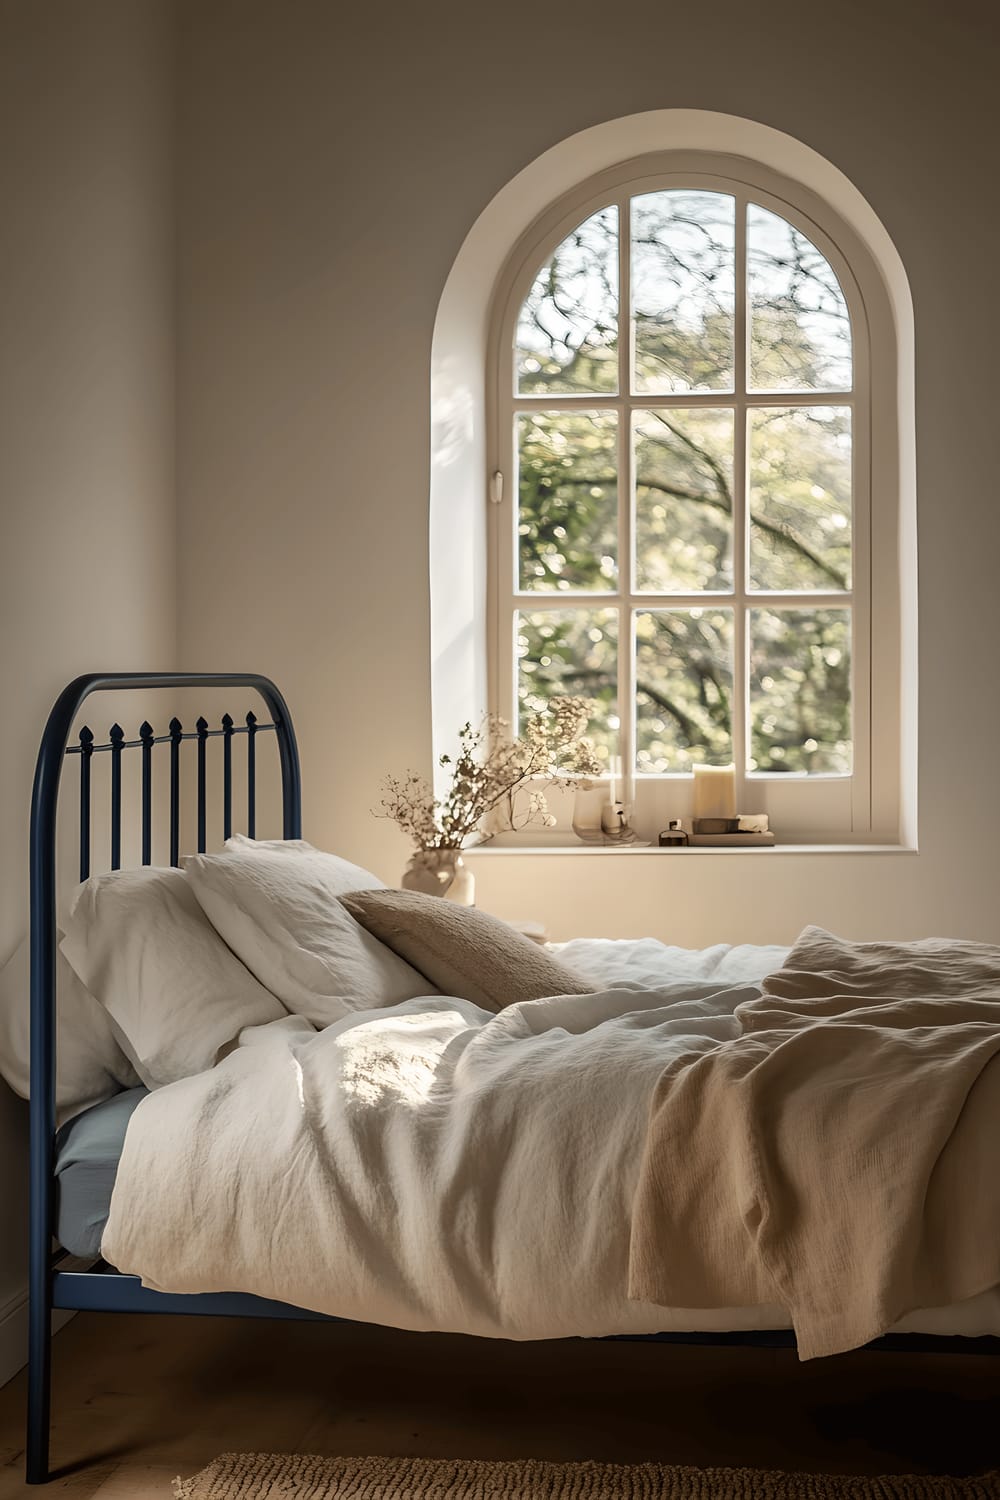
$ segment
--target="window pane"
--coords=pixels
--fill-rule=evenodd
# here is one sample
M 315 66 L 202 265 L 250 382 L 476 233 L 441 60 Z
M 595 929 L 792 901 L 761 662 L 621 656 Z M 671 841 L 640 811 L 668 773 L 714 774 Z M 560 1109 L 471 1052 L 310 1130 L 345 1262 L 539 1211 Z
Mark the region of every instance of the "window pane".
M 618 574 L 617 419 L 616 413 L 531 413 L 521 414 L 517 420 L 519 515 L 519 588 L 528 591 L 615 589 Z
M 780 591 L 835 591 L 851 587 L 852 487 L 851 411 L 842 407 L 806 407 L 798 408 L 762 408 L 750 411 L 750 588 Z
M 733 610 L 711 607 L 702 609 L 642 611 L 636 614 L 637 770 L 647 773 L 686 772 L 695 764 L 729 764 L 733 759 L 731 721 L 733 638 Z
M 850 316 L 839 282 L 829 262 L 805 236 L 782 218 L 756 205 L 749 205 L 747 229 L 748 291 L 750 310 L 750 388 L 758 390 L 850 390 L 852 381 Z
M 734 368 L 735 200 L 728 195 L 695 191 L 663 191 L 632 199 L 631 242 L 631 291 L 635 333 L 635 388 L 639 391 L 699 392 L 732 389 Z
M 523 306 L 517 328 L 515 357 L 517 388 L 521 394 L 579 394 L 617 391 L 618 295 L 618 212 L 611 206 L 590 217 L 566 238 L 539 272 Z
M 634 413 L 634 468 L 636 487 L 636 589 L 660 593 L 729 589 L 732 585 L 732 491 L 734 412 L 703 408 L 695 410 L 653 410 Z
M 851 715 L 850 710 L 851 620 L 849 609 L 785 610 L 751 609 L 750 614 L 750 696 L 751 736 L 749 769 L 765 772 L 800 772 L 850 774 L 852 767 Z
M 614 608 L 523 611 L 516 614 L 516 653 L 518 660 L 518 716 L 542 711 L 552 696 L 576 695 L 594 698 L 597 707 L 587 730 L 602 761 L 619 752 L 619 722 L 617 705 L 618 635 L 618 612 Z

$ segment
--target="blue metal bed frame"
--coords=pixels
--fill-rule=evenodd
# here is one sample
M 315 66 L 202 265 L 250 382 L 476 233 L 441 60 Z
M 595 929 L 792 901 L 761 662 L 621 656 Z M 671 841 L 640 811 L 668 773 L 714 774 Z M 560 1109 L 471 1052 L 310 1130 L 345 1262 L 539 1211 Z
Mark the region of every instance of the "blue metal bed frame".
M 339 1323 L 348 1321 L 246 1293 L 172 1294 L 145 1289 L 138 1277 L 119 1273 L 101 1261 L 87 1270 L 59 1269 L 66 1253 L 53 1247 L 54 1143 L 55 1136 L 56 874 L 57 801 L 66 756 L 80 756 L 79 878 L 88 879 L 91 862 L 91 761 L 94 753 L 110 753 L 110 869 L 121 868 L 122 798 L 121 757 L 125 750 L 141 749 L 141 864 L 152 863 L 152 758 L 154 745 L 169 744 L 169 833 L 171 865 L 179 865 L 181 816 L 180 744 L 196 740 L 197 848 L 206 850 L 208 739 L 223 740 L 223 837 L 232 834 L 233 740 L 246 736 L 247 832 L 253 838 L 256 828 L 256 736 L 264 731 L 276 734 L 282 781 L 283 837 L 301 837 L 301 777 L 295 733 L 287 705 L 273 681 L 257 674 L 166 673 L 112 673 L 80 675 L 63 690 L 49 714 L 36 762 L 30 825 L 30 957 L 31 961 L 29 1359 L 26 1465 L 27 1484 L 48 1481 L 51 1392 L 51 1317 L 54 1309 L 246 1317 Z M 189 733 L 175 716 L 166 734 L 157 736 L 147 721 L 131 741 L 116 722 L 99 745 L 86 725 L 78 731 L 77 744 L 69 744 L 71 730 L 88 695 L 109 690 L 181 689 L 190 687 L 244 689 L 259 693 L 272 717 L 261 723 L 251 711 L 239 726 L 227 713 L 216 730 L 201 716 Z M 796 1338 L 790 1329 L 723 1333 L 682 1332 L 619 1337 L 625 1341 L 794 1348 Z M 890 1350 L 946 1350 L 973 1353 L 1000 1353 L 1000 1338 L 890 1334 L 866 1347 Z

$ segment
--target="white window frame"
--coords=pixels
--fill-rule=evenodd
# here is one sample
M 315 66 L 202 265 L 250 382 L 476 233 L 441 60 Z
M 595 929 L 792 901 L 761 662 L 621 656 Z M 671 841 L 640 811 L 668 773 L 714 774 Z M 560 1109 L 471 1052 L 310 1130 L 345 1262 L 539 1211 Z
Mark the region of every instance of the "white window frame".
M 586 181 L 540 215 L 517 243 L 497 283 L 488 343 L 487 396 L 488 601 L 487 638 L 490 708 L 507 719 L 516 708 L 516 658 L 513 621 L 517 609 L 561 608 L 575 604 L 618 608 L 623 765 L 632 762 L 635 727 L 633 616 L 638 609 L 699 607 L 709 601 L 734 610 L 734 655 L 737 663 L 745 657 L 745 612 L 752 606 L 852 607 L 852 774 L 843 776 L 745 772 L 749 682 L 733 698 L 733 746 L 740 808 L 768 813 L 783 843 L 894 842 L 899 831 L 900 633 L 897 552 L 899 500 L 898 445 L 895 423 L 896 354 L 891 315 L 879 295 L 878 270 L 859 238 L 823 200 L 772 170 L 745 158 L 691 151 L 665 153 L 624 163 Z M 747 430 L 746 411 L 756 406 L 807 405 L 851 407 L 853 480 L 852 589 L 834 595 L 749 592 L 747 588 L 746 448 L 737 440 L 734 479 L 734 587 L 731 593 L 659 595 L 629 592 L 633 572 L 631 410 L 658 406 L 733 408 L 738 432 Z M 735 390 L 694 395 L 631 393 L 632 341 L 629 314 L 629 200 L 635 195 L 674 188 L 706 189 L 732 195 L 737 201 Z M 516 413 L 520 410 L 560 408 L 617 411 L 619 434 L 619 588 L 608 592 L 517 591 Z M 840 282 L 851 318 L 853 383 L 850 392 L 754 392 L 746 390 L 746 203 L 768 208 L 800 230 L 829 261 Z M 599 209 L 613 205 L 619 212 L 621 312 L 617 395 L 523 396 L 515 392 L 514 352 L 517 317 L 539 269 L 568 234 Z M 670 817 L 690 816 L 693 778 L 688 773 L 634 776 L 634 821 L 641 835 L 654 838 Z M 875 444 L 881 420 L 883 443 Z

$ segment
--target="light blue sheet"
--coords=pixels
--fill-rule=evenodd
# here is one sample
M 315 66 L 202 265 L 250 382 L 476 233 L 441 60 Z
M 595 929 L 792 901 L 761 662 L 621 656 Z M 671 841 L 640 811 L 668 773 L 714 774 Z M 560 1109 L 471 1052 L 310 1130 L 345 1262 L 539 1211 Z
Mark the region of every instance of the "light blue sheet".
M 135 1109 L 148 1092 L 140 1086 L 123 1092 L 77 1115 L 60 1129 L 56 1138 L 56 1239 L 75 1256 L 98 1257 L 127 1126 Z

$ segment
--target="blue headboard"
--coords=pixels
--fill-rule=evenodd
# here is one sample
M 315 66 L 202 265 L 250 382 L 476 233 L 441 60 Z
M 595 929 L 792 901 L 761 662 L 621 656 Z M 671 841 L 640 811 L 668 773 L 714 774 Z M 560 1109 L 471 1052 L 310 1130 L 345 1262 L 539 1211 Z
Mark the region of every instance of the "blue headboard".
M 49 714 L 37 757 L 30 819 L 30 871 L 31 1047 L 30 1068 L 31 1222 L 32 1276 L 47 1274 L 51 1228 L 53 1146 L 55 1130 L 56 880 L 57 805 L 62 772 L 68 756 L 80 757 L 80 879 L 90 873 L 91 825 L 91 760 L 97 752 L 111 756 L 111 869 L 121 866 L 122 798 L 121 757 L 127 750 L 141 751 L 141 863 L 150 864 L 152 843 L 152 755 L 155 744 L 169 745 L 170 863 L 178 864 L 181 795 L 180 746 L 185 739 L 197 741 L 197 840 L 199 851 L 205 848 L 207 787 L 206 768 L 207 740 L 221 737 L 223 760 L 223 829 L 226 837 L 231 832 L 233 740 L 238 736 L 247 738 L 247 832 L 253 837 L 256 824 L 256 736 L 262 732 L 275 732 L 281 769 L 284 838 L 301 836 L 301 778 L 296 738 L 287 705 L 273 681 L 257 674 L 166 673 L 111 673 L 80 675 L 63 690 Z M 78 731 L 76 744 L 69 744 L 71 731 L 86 698 L 95 692 L 200 688 L 248 689 L 260 695 L 271 719 L 260 723 L 252 712 L 238 725 L 226 714 L 214 730 L 202 716 L 187 733 L 177 717 L 171 718 L 166 734 L 156 735 L 149 721 L 143 722 L 136 739 L 128 739 L 118 723 L 110 728 L 106 742 L 97 743 L 88 726 Z

